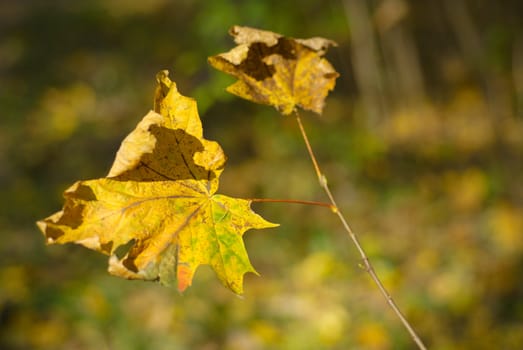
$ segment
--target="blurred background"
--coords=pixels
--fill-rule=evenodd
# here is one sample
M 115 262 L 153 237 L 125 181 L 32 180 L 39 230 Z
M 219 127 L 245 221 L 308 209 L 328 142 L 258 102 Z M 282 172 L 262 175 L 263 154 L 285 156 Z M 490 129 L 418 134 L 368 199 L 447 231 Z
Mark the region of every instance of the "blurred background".
M 107 257 L 75 245 L 47 247 L 34 222 L 62 208 L 62 192 L 76 180 L 104 177 L 123 138 L 152 106 L 156 71 L 168 68 L 181 93 L 197 99 L 207 139 L 219 141 L 229 158 L 219 192 L 235 196 L 327 200 L 318 185 L 293 117 L 281 117 L 273 108 L 246 102 L 223 91 L 232 79 L 208 67 L 205 57 L 229 50 L 234 45 L 226 30 L 234 24 L 253 26 L 300 38 L 324 36 L 340 43 L 327 55 L 341 75 L 321 117 L 304 113 L 305 126 L 337 200 L 392 295 L 430 349 L 520 349 L 523 345 L 523 213 L 523 1 L 488 1 L 340 0 L 308 1 L 158 0 L 2 1 L 0 5 L 0 349 L 414 349 L 414 344 L 360 265 L 360 259 L 335 216 L 324 208 L 279 204 L 256 205 L 254 209 L 282 227 L 246 233 L 245 239 L 253 264 L 262 276 L 246 275 L 244 298 L 237 297 L 223 287 L 208 267 L 199 268 L 192 287 L 183 294 L 152 283 L 121 280 L 106 274 Z

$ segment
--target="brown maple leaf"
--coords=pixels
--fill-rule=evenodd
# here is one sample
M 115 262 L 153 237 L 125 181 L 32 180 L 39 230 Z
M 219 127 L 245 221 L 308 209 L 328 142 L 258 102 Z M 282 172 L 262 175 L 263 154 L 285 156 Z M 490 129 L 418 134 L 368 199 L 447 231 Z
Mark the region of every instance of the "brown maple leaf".
M 330 90 L 334 88 L 336 79 L 339 75 L 328 61 L 322 57 L 330 46 L 336 46 L 335 42 L 324 38 L 318 37 L 303 39 L 288 38 L 276 33 L 248 27 L 235 26 L 229 31 L 238 45 L 228 52 L 209 57 L 209 63 L 215 68 L 238 78 L 238 81 L 227 88 L 229 92 L 254 102 L 271 105 L 278 109 L 284 115 L 292 113 L 297 106 L 321 114 L 324 104 L 324 100 Z

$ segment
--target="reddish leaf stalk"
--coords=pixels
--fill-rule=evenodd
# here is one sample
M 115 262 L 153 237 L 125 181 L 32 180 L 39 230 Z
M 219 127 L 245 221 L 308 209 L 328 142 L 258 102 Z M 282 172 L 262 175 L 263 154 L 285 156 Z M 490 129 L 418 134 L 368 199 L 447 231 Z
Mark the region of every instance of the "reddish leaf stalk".
M 317 206 L 326 207 L 330 209 L 331 211 L 336 212 L 337 208 L 332 204 L 323 202 L 311 201 L 298 200 L 284 199 L 276 199 L 256 198 L 250 198 L 252 199 L 247 199 L 253 202 L 259 202 L 280 203 L 301 204 L 306 205 Z
M 394 301 L 392 297 L 385 287 L 376 273 L 370 261 L 355 234 L 350 227 L 347 221 L 343 215 L 339 210 L 335 200 L 328 186 L 327 180 L 325 176 L 321 171 L 304 128 L 298 111 L 295 111 L 296 119 L 307 149 L 315 170 L 320 185 L 327 195 L 331 203 L 334 208 L 333 212 L 338 216 L 345 230 L 356 247 L 362 259 L 364 267 L 386 300 L 389 305 L 400 320 L 420 350 L 426 350 L 426 347 L 404 315 Z

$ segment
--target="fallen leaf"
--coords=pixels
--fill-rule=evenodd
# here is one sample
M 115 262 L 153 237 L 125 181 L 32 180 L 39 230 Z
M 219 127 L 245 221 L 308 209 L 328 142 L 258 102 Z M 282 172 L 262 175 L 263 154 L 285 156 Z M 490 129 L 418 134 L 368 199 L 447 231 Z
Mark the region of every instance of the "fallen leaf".
M 334 88 L 336 79 L 339 75 L 328 61 L 322 57 L 330 46 L 336 46 L 335 42 L 324 38 L 318 37 L 307 39 L 296 39 L 284 37 L 280 34 L 247 27 L 235 26 L 229 31 L 238 45 L 228 52 L 209 57 L 209 63 L 215 68 L 238 78 L 238 81 L 227 88 L 229 92 L 251 101 L 274 106 L 284 115 L 290 114 L 298 107 L 321 114 L 327 93 Z
M 243 290 L 243 275 L 248 272 L 256 273 L 249 260 L 242 238 L 245 231 L 252 228 L 264 228 L 278 226 L 265 220 L 250 209 L 251 201 L 215 194 L 219 184 L 219 177 L 225 162 L 225 156 L 219 144 L 203 139 L 201 123 L 194 100 L 179 94 L 174 83 L 169 80 L 166 71 L 158 74 L 159 85 L 155 98 L 155 111 L 150 111 L 130 134 L 123 141 L 107 178 L 77 182 L 64 192 L 65 204 L 64 209 L 37 223 L 50 244 L 76 243 L 111 256 L 109 260 L 109 272 L 117 276 L 132 279 L 157 280 L 166 285 L 176 284 L 181 292 L 191 285 L 196 269 L 203 264 L 210 265 L 224 285 L 239 295 Z

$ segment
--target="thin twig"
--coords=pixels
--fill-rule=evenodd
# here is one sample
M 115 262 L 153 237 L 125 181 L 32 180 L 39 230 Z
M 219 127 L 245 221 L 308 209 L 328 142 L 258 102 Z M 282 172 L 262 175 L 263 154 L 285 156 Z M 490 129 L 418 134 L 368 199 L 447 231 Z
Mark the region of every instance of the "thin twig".
M 415 331 L 396 304 L 376 273 L 370 261 L 354 233 L 343 215 L 339 210 L 335 200 L 328 186 L 327 180 L 325 176 L 321 171 L 311 146 L 304 128 L 298 110 L 295 113 L 299 128 L 312 162 L 319 181 L 320 185 L 324 190 L 333 206 L 336 208 L 335 212 L 352 241 L 356 247 L 363 261 L 366 270 L 369 274 L 374 282 L 377 286 L 389 305 L 393 310 L 411 336 L 413 340 L 421 350 L 426 350 L 425 346 Z

